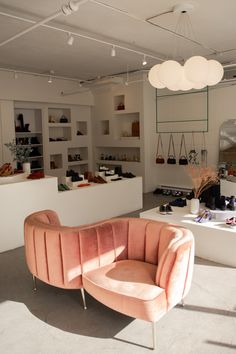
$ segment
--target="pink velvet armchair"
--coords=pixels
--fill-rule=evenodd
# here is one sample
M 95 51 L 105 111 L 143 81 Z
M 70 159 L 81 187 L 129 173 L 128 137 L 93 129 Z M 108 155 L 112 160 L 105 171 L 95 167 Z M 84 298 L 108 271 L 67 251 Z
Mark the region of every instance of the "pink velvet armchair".
M 156 337 L 156 331 L 155 326 L 156 322 L 178 303 L 182 301 L 190 289 L 194 259 L 194 240 L 191 231 L 182 227 L 145 219 L 131 218 L 122 218 L 112 219 L 91 225 L 79 227 L 69 227 L 61 226 L 55 211 L 46 210 L 29 215 L 25 220 L 25 249 L 27 265 L 33 276 L 49 284 L 66 289 L 81 289 L 85 309 L 86 306 L 83 288 L 96 299 L 107 306 L 126 315 L 148 321 L 153 324 L 153 345 L 155 349 Z

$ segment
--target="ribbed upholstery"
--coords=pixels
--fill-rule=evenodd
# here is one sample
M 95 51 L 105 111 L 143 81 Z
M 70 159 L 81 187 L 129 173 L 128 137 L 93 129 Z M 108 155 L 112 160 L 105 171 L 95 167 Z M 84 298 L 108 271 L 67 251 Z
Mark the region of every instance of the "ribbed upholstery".
M 76 227 L 69 227 L 61 226 L 58 218 L 55 212 L 48 210 L 29 215 L 25 221 L 25 250 L 27 263 L 31 273 L 40 279 L 52 285 L 64 288 L 72 289 L 84 287 L 90 294 L 106 305 L 127 315 L 152 321 L 157 321 L 165 313 L 179 302 L 188 292 L 191 284 L 194 252 L 194 241 L 192 233 L 183 227 L 150 220 L 134 218 L 122 218 L 112 219 L 91 225 Z
M 25 241 L 25 252 L 27 264 L 31 273 L 42 281 L 61 288 L 76 289 L 82 287 L 80 250 L 79 237 L 79 228 L 62 227 L 56 213 L 49 210 L 44 211 L 32 214 L 25 219 L 24 229 Z

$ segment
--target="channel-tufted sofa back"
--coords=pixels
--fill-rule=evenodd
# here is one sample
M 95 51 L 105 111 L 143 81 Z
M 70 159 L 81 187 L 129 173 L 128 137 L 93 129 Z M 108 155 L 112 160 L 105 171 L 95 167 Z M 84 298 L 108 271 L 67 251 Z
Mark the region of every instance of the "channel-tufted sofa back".
M 25 249 L 27 265 L 32 274 L 43 281 L 52 285 L 63 288 L 74 289 L 83 287 L 81 274 L 120 260 L 137 260 L 157 265 L 156 280 L 156 285 L 166 290 L 168 307 L 173 307 L 188 291 L 191 283 L 194 252 L 194 240 L 191 232 L 179 226 L 169 225 L 165 223 L 143 219 L 133 218 L 122 218 L 112 219 L 90 225 L 75 227 L 67 227 L 60 225 L 57 214 L 49 209 L 29 215 L 25 220 Z

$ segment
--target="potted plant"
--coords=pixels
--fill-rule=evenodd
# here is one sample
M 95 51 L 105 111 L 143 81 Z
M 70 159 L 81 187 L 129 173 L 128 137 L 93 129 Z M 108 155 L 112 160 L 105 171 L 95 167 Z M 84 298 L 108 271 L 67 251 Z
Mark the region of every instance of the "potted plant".
M 23 169 L 24 172 L 26 172 L 30 173 L 30 164 L 29 160 L 30 154 L 31 153 L 33 149 L 29 146 L 23 146 L 19 144 L 16 144 L 16 142 L 13 138 L 13 141 L 9 143 L 6 143 L 5 145 L 10 151 L 13 157 L 13 161 L 16 161 L 17 163 L 17 168 L 19 169 Z

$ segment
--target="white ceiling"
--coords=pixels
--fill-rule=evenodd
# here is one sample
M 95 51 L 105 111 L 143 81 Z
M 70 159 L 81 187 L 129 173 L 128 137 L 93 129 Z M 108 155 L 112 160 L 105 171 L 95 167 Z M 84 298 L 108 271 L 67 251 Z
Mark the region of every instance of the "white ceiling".
M 178 15 L 171 13 L 164 14 L 153 20 L 155 24 L 162 27 L 153 26 L 145 20 L 160 13 L 171 11 L 174 5 L 186 2 L 175 0 L 96 0 L 109 6 L 103 6 L 95 1 L 91 0 L 81 6 L 77 12 L 67 16 L 61 15 L 47 24 L 68 31 L 89 36 L 116 45 L 132 49 L 138 52 L 147 54 L 148 61 L 148 68 L 159 62 L 158 58 L 186 57 L 198 54 L 217 59 L 223 64 L 236 63 L 236 23 L 235 19 L 236 9 L 236 0 L 202 0 L 188 1 L 194 4 L 195 10 L 190 16 L 195 39 L 202 44 L 199 46 L 189 41 L 176 37 L 165 29 L 175 30 L 178 19 Z M 142 61 L 143 55 L 117 48 L 117 57 L 110 57 L 111 46 L 77 36 L 72 47 L 67 44 L 67 33 L 44 27 L 40 27 L 0 47 L 0 67 L 43 73 L 47 73 L 52 69 L 56 75 L 78 78 L 84 80 L 115 74 L 129 70 L 143 70 Z M 38 21 L 45 18 L 58 11 L 63 4 L 67 4 L 69 0 L 20 0 L 0 0 L 0 12 L 11 14 L 27 19 Z M 16 19 L 4 16 L 0 13 L 0 43 L 33 24 Z M 112 7 L 121 10 L 116 12 Z M 193 33 L 189 36 L 193 40 Z M 148 54 L 156 58 L 149 58 Z

